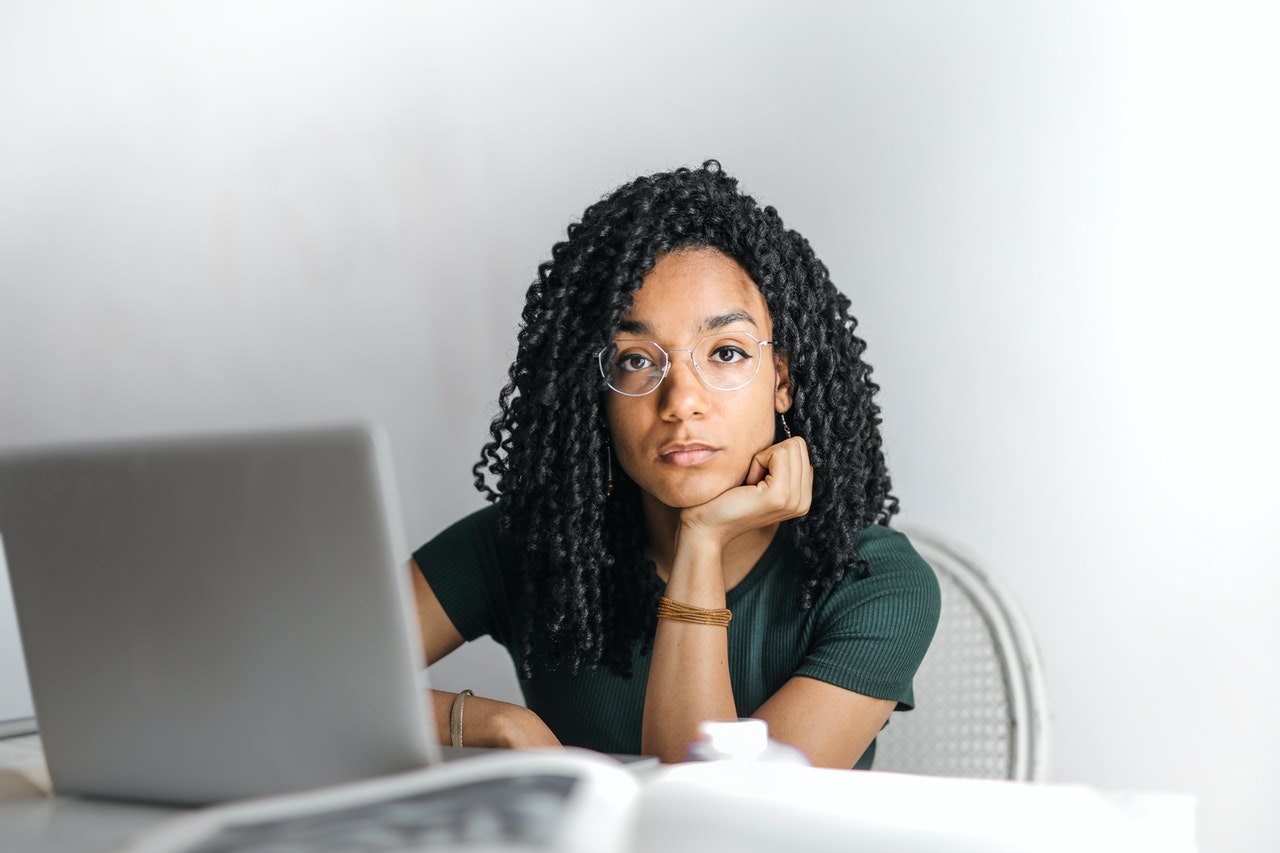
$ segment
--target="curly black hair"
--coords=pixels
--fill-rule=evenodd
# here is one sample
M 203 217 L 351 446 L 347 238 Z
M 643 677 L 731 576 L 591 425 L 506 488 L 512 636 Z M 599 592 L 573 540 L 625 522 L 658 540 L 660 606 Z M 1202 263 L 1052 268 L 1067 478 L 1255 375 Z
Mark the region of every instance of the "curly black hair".
M 888 523 L 897 510 L 882 449 L 877 391 L 849 303 L 803 236 L 786 228 L 773 206 L 762 207 L 711 159 L 697 169 L 682 168 L 632 180 L 588 208 L 552 251 L 527 292 L 516 356 L 478 463 L 473 468 L 477 488 L 500 505 L 500 531 L 520 549 L 527 606 L 518 664 L 521 677 L 531 678 L 535 658 L 545 665 L 630 674 L 635 644 L 650 649 L 661 582 L 645 554 L 645 532 L 638 488 L 613 464 L 615 485 L 611 496 L 605 491 L 607 443 L 602 405 L 603 384 L 593 355 L 611 338 L 645 277 L 662 255 L 684 249 L 713 248 L 736 260 L 761 289 L 774 323 L 775 349 L 787 355 L 794 400 L 788 419 L 793 430 L 807 439 L 815 475 L 810 513 L 784 526 L 808 568 L 797 607 L 805 609 L 849 572 L 870 571 L 853 546 L 856 534 L 871 523 Z

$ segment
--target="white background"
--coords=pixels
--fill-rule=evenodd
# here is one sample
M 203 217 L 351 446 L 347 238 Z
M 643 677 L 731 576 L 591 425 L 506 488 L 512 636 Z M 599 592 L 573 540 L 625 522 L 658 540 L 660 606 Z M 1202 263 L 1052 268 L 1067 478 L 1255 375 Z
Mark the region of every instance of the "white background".
M 810 239 L 854 303 L 882 392 L 890 464 L 908 521 L 948 534 L 1006 582 L 1036 627 L 1051 685 L 1054 780 L 1196 793 L 1203 850 L 1268 850 L 1280 836 L 1275 608 L 1280 601 L 1274 325 L 1280 272 L 1276 17 L 1265 4 L 948 2 L 560 4 L 298 3 L 0 3 L 0 444 L 360 418 L 383 422 L 392 438 L 408 534 L 414 545 L 479 503 L 469 475 L 511 355 L 524 288 L 572 217 L 605 191 L 635 175 L 713 157 Z M 489 646 L 439 666 L 439 683 L 512 696 L 510 668 Z

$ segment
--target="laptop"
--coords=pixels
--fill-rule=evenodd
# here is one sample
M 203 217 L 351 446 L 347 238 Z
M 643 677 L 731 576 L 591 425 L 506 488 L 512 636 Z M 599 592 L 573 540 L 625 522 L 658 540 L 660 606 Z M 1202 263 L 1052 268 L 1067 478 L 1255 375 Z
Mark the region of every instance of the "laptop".
M 316 788 L 423 767 L 441 757 L 423 694 L 423 668 L 386 441 L 377 431 L 361 426 L 182 438 L 0 451 L 0 528 L 34 706 L 51 779 L 59 793 L 183 804 L 201 804 Z

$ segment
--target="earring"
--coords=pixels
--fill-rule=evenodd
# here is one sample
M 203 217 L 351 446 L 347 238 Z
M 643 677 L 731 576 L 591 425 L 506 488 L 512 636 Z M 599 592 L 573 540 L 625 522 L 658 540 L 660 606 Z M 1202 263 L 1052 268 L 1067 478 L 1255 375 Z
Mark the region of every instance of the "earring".
M 604 438 L 604 452 L 606 459 L 606 474 L 604 488 L 606 498 L 610 497 L 613 491 L 612 460 L 611 444 L 607 431 Z
M 784 413 L 780 412 L 779 416 L 784 434 L 788 439 L 792 438 L 792 433 L 786 420 Z

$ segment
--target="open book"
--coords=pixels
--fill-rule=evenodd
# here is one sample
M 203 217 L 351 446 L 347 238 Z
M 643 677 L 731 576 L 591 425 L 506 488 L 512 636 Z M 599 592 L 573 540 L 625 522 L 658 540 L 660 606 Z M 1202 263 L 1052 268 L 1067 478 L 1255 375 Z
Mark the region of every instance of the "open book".
M 127 849 L 133 853 L 209 853 L 295 850 L 318 851 L 555 851 L 561 853 L 703 853 L 727 848 L 742 853 L 911 850 L 916 853 L 947 853 L 959 849 L 1068 853 L 1195 852 L 1194 798 L 1181 795 L 1109 794 L 1086 786 L 1019 783 L 838 770 L 751 761 L 697 762 L 638 770 L 596 753 L 570 749 L 544 752 L 497 752 L 414 772 L 305 793 L 230 804 L 184 814 L 148 832 Z
M 181 814 L 147 831 L 126 848 L 133 853 L 211 853 L 217 850 L 465 850 L 469 853 L 539 849 L 571 853 L 699 853 L 730 848 L 737 853 L 766 853 L 798 849 L 810 853 L 909 849 L 921 853 L 949 853 L 957 849 L 1090 853 L 1193 853 L 1196 848 L 1196 798 L 1181 794 L 1108 793 L 1083 785 L 1037 784 L 840 770 L 745 761 L 709 761 L 636 769 L 599 754 L 570 749 L 544 752 L 496 752 L 419 771 L 298 794 L 227 804 Z
M 221 805 L 186 813 L 151 830 L 126 849 L 133 853 L 206 853 L 300 850 L 318 851 L 491 850 L 549 849 L 569 853 L 618 853 L 630 849 L 640 785 L 636 770 L 599 753 L 570 749 L 538 752 L 497 751 L 412 772 L 306 792 Z

